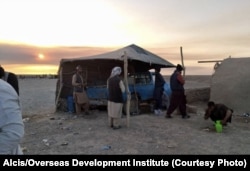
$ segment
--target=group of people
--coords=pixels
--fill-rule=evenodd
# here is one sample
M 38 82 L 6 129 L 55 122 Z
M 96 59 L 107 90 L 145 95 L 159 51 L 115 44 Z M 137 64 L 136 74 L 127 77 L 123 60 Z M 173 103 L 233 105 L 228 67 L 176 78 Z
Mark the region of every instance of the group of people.
M 17 76 L 13 73 L 7 72 L 0 65 L 0 138 L 0 154 L 23 154 L 20 144 L 24 134 L 24 124 L 22 118 L 22 113 L 19 96 L 19 88 Z M 108 98 L 108 107 L 107 105 L 109 126 L 114 129 L 118 129 L 121 128 L 121 124 L 120 120 L 122 116 L 122 111 L 124 100 L 125 87 L 124 83 L 120 77 L 122 71 L 121 67 L 117 66 L 112 69 L 110 76 L 107 80 Z M 170 104 L 166 112 L 165 118 L 172 118 L 171 115 L 175 109 L 179 108 L 182 118 L 190 118 L 186 111 L 186 98 L 184 88 L 185 81 L 181 74 L 183 67 L 178 64 L 175 71 L 173 73 L 170 78 L 170 87 L 172 92 L 170 100 Z M 73 96 L 75 103 L 76 113 L 79 114 L 83 111 L 88 115 L 89 109 L 89 100 L 86 93 L 86 84 L 82 76 L 82 68 L 80 65 L 76 67 L 76 73 L 72 76 Z M 222 104 L 216 104 L 212 101 L 209 101 L 205 112 L 204 119 L 211 118 L 212 121 L 220 120 L 223 125 L 225 125 L 232 120 L 232 116 L 233 110 Z M 161 114 L 163 86 L 165 82 L 163 77 L 160 73 L 161 69 L 157 67 L 155 70 L 155 87 L 154 91 L 155 105 L 155 114 Z
M 107 84 L 109 97 L 108 98 L 108 108 L 109 126 L 115 129 L 120 128 L 120 124 L 119 120 L 122 115 L 122 111 L 123 99 L 122 95 L 125 91 L 124 84 L 119 76 L 122 71 L 120 67 L 114 67 L 108 80 Z M 186 98 L 184 86 L 185 80 L 182 75 L 183 68 L 179 63 L 170 78 L 170 85 L 171 91 L 170 104 L 167 109 L 165 117 L 168 118 L 172 118 L 172 113 L 178 108 L 183 119 L 191 118 L 187 113 L 186 106 Z M 205 114 L 205 119 L 211 118 L 214 121 L 221 120 L 222 124 L 226 126 L 226 123 L 231 121 L 233 110 L 229 108 L 223 104 L 215 104 L 213 101 L 208 102 L 208 107 Z M 155 101 L 154 112 L 156 115 L 160 115 L 163 113 L 161 109 L 162 109 L 162 93 L 163 95 L 165 81 L 163 77 L 160 73 L 161 69 L 160 67 L 155 67 L 155 80 L 154 97 Z
M 122 72 L 122 68 L 117 66 L 112 69 L 110 76 L 107 81 L 108 97 L 108 105 L 107 103 L 108 116 L 109 126 L 114 129 L 117 129 L 121 128 L 120 120 L 122 116 L 122 112 L 123 104 L 124 100 L 122 99 L 124 98 L 123 94 L 125 91 L 125 87 L 124 83 L 120 77 L 120 75 Z M 89 112 L 89 100 L 86 91 L 86 82 L 84 82 L 84 80 L 82 72 L 82 68 L 79 64 L 76 68 L 76 73 L 72 76 L 73 96 L 74 102 L 75 104 L 76 114 L 80 114 L 83 112 L 86 114 L 90 113 Z
M 120 67 L 117 66 L 112 69 L 111 74 L 107 81 L 108 95 L 108 110 L 109 126 L 115 129 L 120 128 L 120 119 L 122 115 L 123 99 L 123 95 L 125 91 L 125 87 L 123 82 L 121 78 L 119 77 L 122 71 Z M 185 80 L 182 74 L 183 68 L 179 63 L 176 68 L 170 77 L 170 85 L 171 91 L 170 104 L 166 111 L 165 118 L 172 118 L 172 113 L 177 109 L 179 109 L 182 118 L 187 120 L 191 116 L 187 114 L 186 105 L 187 101 L 186 100 L 185 90 L 184 88 Z M 212 101 L 208 101 L 207 108 L 205 111 L 204 119 L 212 118 L 210 119 L 215 122 L 215 121 L 220 120 L 223 125 L 227 125 L 227 122 L 231 122 L 233 110 L 229 108 L 223 104 L 216 104 Z M 154 112 L 156 115 L 160 115 L 163 113 L 161 109 L 162 109 L 162 96 L 163 94 L 165 81 L 163 77 L 160 72 L 162 68 L 158 67 L 155 67 L 155 78 L 154 99 L 155 101 Z
M 170 85 L 171 91 L 170 104 L 168 108 L 167 109 L 165 117 L 168 118 L 172 118 L 172 113 L 178 108 L 183 119 L 189 118 L 191 117 L 187 114 L 186 105 L 187 101 L 186 100 L 185 90 L 184 88 L 185 80 L 183 76 L 182 75 L 183 68 L 179 63 L 176 67 L 176 68 L 170 77 Z M 232 118 L 233 110 L 223 104 L 215 104 L 215 102 L 211 101 L 209 101 L 207 105 L 207 109 L 205 111 L 204 119 L 212 118 L 210 119 L 214 122 L 215 122 L 219 120 L 222 124 L 223 125 L 227 125 L 228 122 L 231 122 Z M 155 103 L 155 107 L 154 111 L 156 115 L 162 114 L 161 110 L 162 106 L 161 104 L 162 102 L 163 86 L 165 82 L 161 74 L 160 73 L 160 68 L 155 68 L 155 86 L 154 93 Z
M 185 91 L 184 87 L 185 81 L 182 75 L 182 73 L 183 67 L 179 64 L 178 64 L 175 69 L 170 78 L 170 85 L 171 91 L 170 104 L 167 110 L 165 117 L 168 118 L 172 118 L 171 114 L 178 108 L 182 116 L 182 118 L 187 118 L 191 117 L 187 114 L 186 109 L 186 100 Z M 157 66 L 155 69 L 155 84 L 154 95 L 155 103 L 154 112 L 157 116 L 158 115 L 162 114 L 162 96 L 163 94 L 165 81 L 163 77 L 160 73 L 161 69 Z

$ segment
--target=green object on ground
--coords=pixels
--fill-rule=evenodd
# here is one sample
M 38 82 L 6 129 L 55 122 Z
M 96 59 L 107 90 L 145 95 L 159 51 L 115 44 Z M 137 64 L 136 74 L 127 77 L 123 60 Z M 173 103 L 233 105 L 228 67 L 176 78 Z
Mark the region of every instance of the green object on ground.
M 223 128 L 220 120 L 217 120 L 215 124 L 215 126 L 216 132 L 221 133 Z

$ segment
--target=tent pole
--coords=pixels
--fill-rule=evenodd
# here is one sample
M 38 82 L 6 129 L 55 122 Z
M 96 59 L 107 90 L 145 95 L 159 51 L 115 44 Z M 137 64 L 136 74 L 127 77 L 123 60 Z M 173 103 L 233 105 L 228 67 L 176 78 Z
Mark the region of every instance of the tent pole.
M 59 98 L 60 97 L 63 86 L 63 84 L 62 77 L 63 79 L 62 75 L 62 71 L 63 67 L 62 69 L 61 67 L 59 75 L 60 80 L 59 87 L 60 87 L 56 98 L 55 108 L 56 106 L 55 111 L 57 111 L 57 109 Z
M 184 64 L 184 60 L 183 56 L 182 47 L 180 47 L 181 58 L 181 62 L 183 67 L 183 76 L 185 79 L 185 69 L 186 71 Z
M 128 71 L 128 63 L 126 51 L 124 53 L 124 75 L 125 89 L 127 97 L 126 102 L 126 109 L 127 123 L 127 127 L 131 126 L 130 125 L 130 94 L 128 84 L 128 77 L 127 79 Z

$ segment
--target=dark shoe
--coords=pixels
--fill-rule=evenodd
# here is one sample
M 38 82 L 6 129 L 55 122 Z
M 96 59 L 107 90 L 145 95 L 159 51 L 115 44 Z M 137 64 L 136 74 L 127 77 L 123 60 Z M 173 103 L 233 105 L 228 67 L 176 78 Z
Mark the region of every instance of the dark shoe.
M 122 127 L 120 126 L 113 126 L 113 128 L 114 130 L 119 129 Z
M 172 118 L 172 116 L 170 115 L 166 115 L 165 118 Z
M 189 115 L 185 115 L 181 117 L 184 119 L 187 119 L 191 117 Z

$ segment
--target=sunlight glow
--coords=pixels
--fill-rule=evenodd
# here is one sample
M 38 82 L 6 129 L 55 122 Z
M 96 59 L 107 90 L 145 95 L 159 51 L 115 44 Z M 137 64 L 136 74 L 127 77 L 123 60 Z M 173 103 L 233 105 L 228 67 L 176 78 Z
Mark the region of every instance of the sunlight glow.
M 29 65 L 31 64 L 23 65 L 25 64 L 20 65 L 16 64 L 17 65 L 4 65 L 4 67 L 6 71 L 10 71 L 19 75 L 26 74 L 31 75 L 48 74 L 57 74 L 58 68 L 58 66 L 56 65 Z
M 191 74 L 211 73 L 210 67 L 203 64 L 197 64 L 197 61 L 204 60 L 220 60 L 229 56 L 236 57 L 249 57 L 249 52 L 250 36 L 249 31 L 250 1 L 244 0 L 201 1 L 193 0 L 182 2 L 178 1 L 166 0 L 151 1 L 147 0 L 142 1 L 92 0 L 63 0 L 59 1 L 37 0 L 0 0 L 0 19 L 1 23 L 0 32 L 0 51 L 1 65 L 17 65 L 8 69 L 21 73 L 55 73 L 57 65 L 60 63 L 60 59 L 81 56 L 88 56 L 97 53 L 108 52 L 103 49 L 111 49 L 124 47 L 128 45 L 135 44 L 152 52 L 175 64 L 181 63 L 179 46 L 184 47 L 184 58 L 187 69 L 186 73 Z M 19 64 L 25 65 L 22 68 Z
M 38 56 L 38 58 L 42 60 L 43 58 L 44 60 L 44 55 L 41 53 L 39 53 Z

